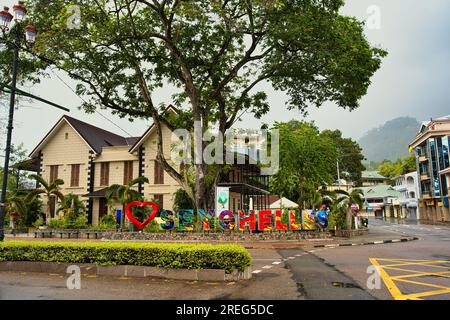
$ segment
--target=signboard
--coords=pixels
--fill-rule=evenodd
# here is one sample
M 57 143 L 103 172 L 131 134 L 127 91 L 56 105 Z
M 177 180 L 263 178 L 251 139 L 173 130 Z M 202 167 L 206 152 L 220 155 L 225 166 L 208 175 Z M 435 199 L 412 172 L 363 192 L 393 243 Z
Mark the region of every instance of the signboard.
M 308 230 L 316 230 L 315 217 L 312 210 L 303 210 L 302 213 L 303 229 Z
M 217 187 L 216 190 L 216 213 L 218 214 L 223 211 L 225 210 L 229 210 L 230 197 L 229 196 L 229 187 Z
M 282 210 L 256 210 L 233 212 L 229 210 L 223 210 L 219 211 L 216 217 L 213 217 L 215 210 L 200 210 L 196 212 L 192 209 L 181 209 L 175 212 L 170 210 L 162 210 L 160 217 L 156 218 L 157 206 L 154 202 L 141 202 L 135 201 L 127 204 L 125 212 L 128 218 L 140 231 L 154 219 L 159 224 L 160 228 L 167 231 L 176 229 L 182 232 L 194 231 L 194 217 L 197 216 L 200 222 L 203 227 L 203 231 L 230 231 L 228 232 L 237 231 L 277 231 L 312 230 L 317 229 L 319 224 L 323 230 L 328 224 L 327 215 L 321 216 L 322 211 L 316 212 L 312 210 L 303 210 L 297 219 L 296 210 L 286 211 L 287 216 L 282 222 Z M 135 211 L 130 208 L 135 207 L 151 207 L 152 211 L 145 221 L 134 216 Z M 122 217 L 121 210 L 116 210 L 117 220 Z M 221 204 L 226 204 L 225 198 L 223 194 Z M 316 215 L 318 215 L 318 223 L 316 220 Z

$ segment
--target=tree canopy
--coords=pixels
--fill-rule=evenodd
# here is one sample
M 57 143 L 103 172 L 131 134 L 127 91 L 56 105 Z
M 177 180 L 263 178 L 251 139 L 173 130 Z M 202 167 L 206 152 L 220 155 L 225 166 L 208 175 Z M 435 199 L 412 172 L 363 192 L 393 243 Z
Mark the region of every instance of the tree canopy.
M 416 171 L 416 159 L 414 154 L 409 155 L 411 156 L 401 159 L 397 160 L 396 162 L 392 162 L 387 159 L 378 166 L 378 172 L 382 175 L 392 180 L 397 176 Z
M 287 108 L 294 108 L 306 113 L 309 105 L 321 106 L 327 100 L 351 111 L 358 107 L 360 98 L 366 94 L 372 75 L 377 71 L 386 52 L 369 44 L 363 33 L 363 22 L 339 13 L 344 0 L 213 0 L 209 1 L 157 0 L 53 0 L 50 5 L 48 0 L 37 0 L 30 3 L 30 16 L 37 26 L 39 33 L 33 52 L 44 58 L 48 65 L 63 70 L 78 83 L 76 90 L 78 94 L 87 97 L 83 107 L 88 113 L 103 105 L 122 117 L 152 119 L 158 132 L 157 159 L 163 167 L 194 199 L 197 206 L 201 206 L 205 193 L 210 192 L 204 185 L 209 176 L 221 173 L 216 167 L 211 174 L 206 164 L 196 164 L 196 183 L 192 188 L 166 159 L 162 150 L 161 109 L 153 101 L 162 89 L 173 88 L 172 102 L 192 114 L 192 120 L 201 121 L 204 131 L 214 122 L 223 134 L 237 121 L 243 112 L 249 112 L 257 118 L 268 112 L 269 106 L 266 93 L 258 86 L 263 82 L 288 94 Z M 75 27 L 67 22 L 72 18 L 69 5 L 78 5 L 81 10 L 80 25 Z

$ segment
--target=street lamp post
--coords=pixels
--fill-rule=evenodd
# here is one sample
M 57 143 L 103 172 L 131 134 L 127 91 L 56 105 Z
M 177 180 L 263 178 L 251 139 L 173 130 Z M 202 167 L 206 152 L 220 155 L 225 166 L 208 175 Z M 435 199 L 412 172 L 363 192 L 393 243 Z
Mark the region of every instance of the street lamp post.
M 18 4 L 13 7 L 14 16 L 9 13 L 9 8 L 5 7 L 0 13 L 0 28 L 4 36 L 8 30 L 9 32 L 9 26 L 14 17 L 15 25 L 15 39 L 13 45 L 13 57 L 11 89 L 6 143 L 3 172 L 3 176 L 0 200 L 0 241 L 4 241 L 4 225 L 6 210 L 6 197 L 11 147 L 15 99 L 19 58 L 19 50 L 21 38 L 21 29 L 20 24 L 26 16 L 26 9 L 23 1 L 19 1 Z M 25 29 L 25 38 L 28 43 L 34 43 L 36 35 L 36 29 L 30 22 Z

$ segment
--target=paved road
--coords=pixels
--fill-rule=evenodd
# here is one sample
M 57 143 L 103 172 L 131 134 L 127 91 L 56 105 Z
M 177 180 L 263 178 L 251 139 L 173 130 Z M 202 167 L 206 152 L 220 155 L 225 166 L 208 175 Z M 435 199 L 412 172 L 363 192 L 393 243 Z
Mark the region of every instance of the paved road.
M 450 228 L 446 227 L 415 224 L 397 224 L 373 219 L 370 223 L 372 229 L 381 232 L 396 234 L 400 233 L 405 236 L 418 236 L 421 240 L 409 242 L 378 245 L 371 246 L 341 247 L 317 251 L 314 254 L 346 275 L 350 277 L 361 287 L 377 299 L 450 299 Z M 369 289 L 367 284 L 369 276 L 376 273 L 370 267 L 374 265 L 378 266 L 382 279 L 380 288 Z M 376 284 L 375 279 L 370 279 L 369 283 L 370 287 Z
M 66 284 L 67 277 L 61 275 L 0 272 L 0 299 L 199 299 L 360 299 L 364 300 L 379 299 L 450 299 L 450 228 L 446 227 L 411 224 L 400 224 L 371 219 L 370 224 L 372 236 L 381 237 L 419 236 L 421 240 L 409 242 L 367 246 L 324 248 L 301 248 L 294 246 L 284 248 L 250 249 L 254 262 L 254 278 L 248 281 L 233 283 L 212 283 L 155 279 L 142 279 L 102 277 L 82 277 L 81 290 L 68 290 Z M 379 273 L 381 277 L 375 277 Z

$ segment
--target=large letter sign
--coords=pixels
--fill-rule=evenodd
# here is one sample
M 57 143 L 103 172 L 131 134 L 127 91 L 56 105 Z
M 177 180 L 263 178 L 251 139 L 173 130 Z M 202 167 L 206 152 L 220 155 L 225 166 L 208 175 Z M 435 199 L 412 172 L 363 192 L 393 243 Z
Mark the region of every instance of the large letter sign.
M 219 216 L 219 223 L 223 230 L 225 231 L 229 231 L 234 229 L 235 223 L 234 215 L 233 215 L 232 211 L 226 210 L 225 210 L 221 212 Z
M 282 211 L 280 210 L 276 210 L 276 230 L 279 231 L 285 231 L 287 230 L 287 226 L 286 224 L 282 224 L 281 221 L 282 215 Z
M 164 222 L 160 224 L 161 228 L 165 230 L 170 230 L 174 228 L 175 223 L 174 218 L 174 214 L 172 211 L 168 210 L 163 210 L 160 216 L 161 220 L 165 221 Z
M 239 211 L 239 230 L 241 231 L 245 231 L 248 226 L 248 228 L 250 231 L 254 231 L 256 229 L 255 226 L 255 213 L 253 210 L 248 214 L 247 214 L 243 211 Z
M 273 229 L 272 215 L 272 211 L 270 210 L 260 210 L 258 214 L 259 218 L 258 220 L 258 224 L 259 230 L 264 231 L 272 231 Z
M 202 209 L 201 208 L 198 212 L 198 217 L 202 220 L 203 228 L 204 231 L 209 231 L 213 228 L 212 224 L 212 220 L 215 214 L 213 209 L 206 211 Z
M 288 211 L 288 224 L 282 223 L 282 210 L 252 210 L 248 212 L 242 211 L 237 212 L 236 214 L 229 210 L 220 210 L 216 219 L 215 217 L 215 210 L 210 210 L 199 210 L 197 218 L 203 224 L 203 231 L 210 231 L 214 229 L 213 218 L 220 224 L 218 230 L 227 231 L 231 231 L 235 230 L 242 231 L 255 231 L 256 229 L 260 231 L 285 231 L 304 230 L 325 229 L 328 224 L 328 212 L 323 209 L 317 213 L 311 210 L 304 210 L 299 213 L 302 220 L 301 222 L 297 222 L 296 211 L 292 210 Z M 188 232 L 194 230 L 193 220 L 194 214 L 194 209 L 184 209 L 177 212 L 173 212 L 169 210 L 162 210 L 158 223 L 163 230 L 172 230 L 176 228 L 180 232 Z M 125 208 L 125 212 L 128 219 L 140 230 L 141 230 L 156 217 L 158 210 L 157 205 L 152 202 L 143 202 L 135 201 L 127 204 Z M 150 206 L 153 210 L 149 216 L 145 221 L 140 221 L 134 216 L 133 207 L 140 208 Z M 178 224 L 175 223 L 178 219 Z
M 152 221 L 156 215 L 158 210 L 158 209 L 157 205 L 153 202 L 143 202 L 135 201 L 127 204 L 125 208 L 126 215 L 129 220 L 140 230 L 144 229 L 146 225 Z M 152 206 L 153 210 L 149 217 L 143 222 L 141 222 L 134 217 L 131 208 L 134 206 L 139 207 Z

